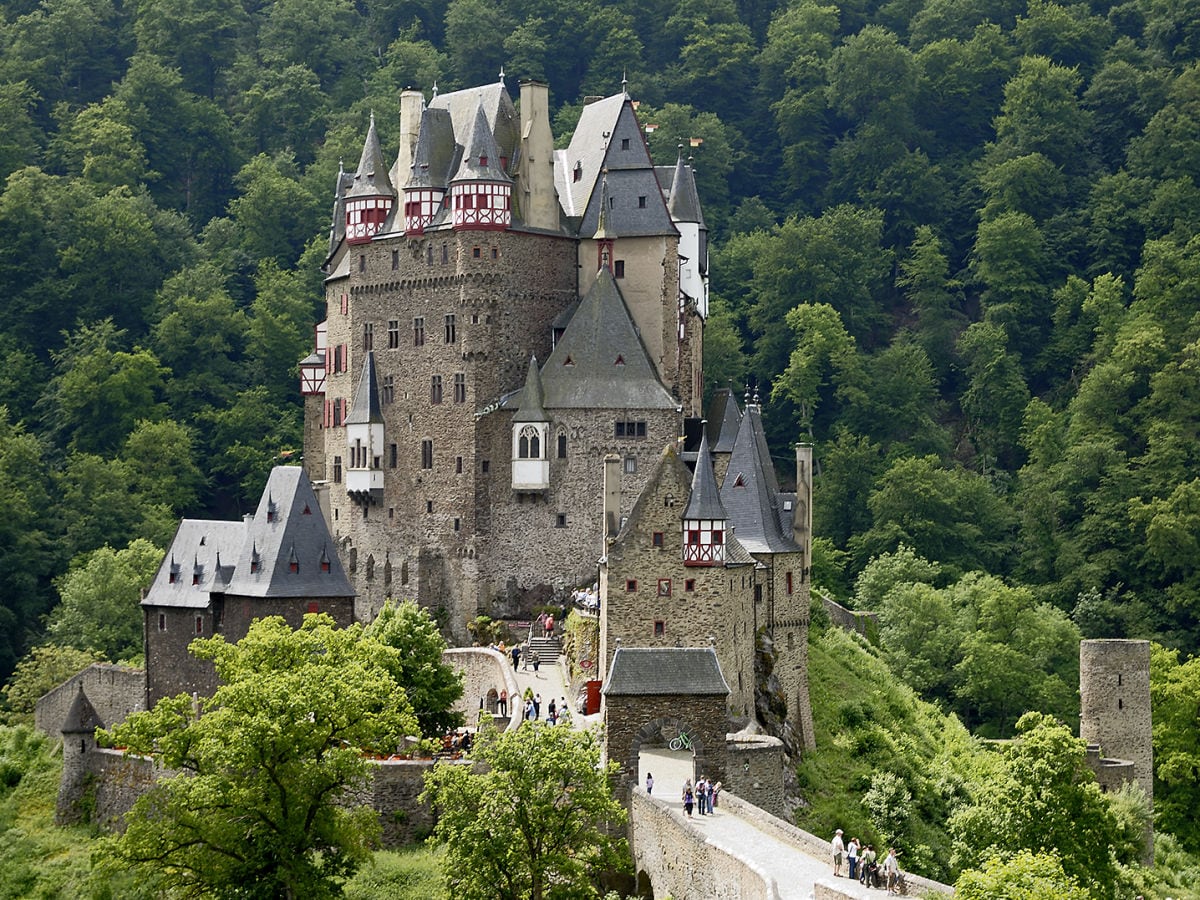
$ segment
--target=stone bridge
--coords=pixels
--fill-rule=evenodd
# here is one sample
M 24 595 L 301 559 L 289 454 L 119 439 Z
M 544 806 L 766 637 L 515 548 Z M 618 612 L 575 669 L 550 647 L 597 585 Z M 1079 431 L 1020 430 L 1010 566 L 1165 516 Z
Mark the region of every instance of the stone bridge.
M 633 791 L 630 801 L 630 840 L 641 893 L 658 898 L 672 897 L 676 900 L 805 900 L 867 900 L 887 895 L 883 891 L 867 889 L 845 878 L 833 878 L 829 843 L 799 829 L 724 791 L 715 815 L 686 817 L 672 791 L 662 797 L 648 795 L 640 788 Z M 911 896 L 954 893 L 951 887 L 906 874 L 906 893 Z

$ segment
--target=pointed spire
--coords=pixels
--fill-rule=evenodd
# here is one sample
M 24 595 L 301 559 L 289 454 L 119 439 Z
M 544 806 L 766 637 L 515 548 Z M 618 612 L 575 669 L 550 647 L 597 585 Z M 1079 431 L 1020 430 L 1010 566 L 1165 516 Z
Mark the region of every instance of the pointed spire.
M 432 83 L 432 94 L 431 99 L 438 97 L 438 86 L 436 80 Z
M 369 351 L 356 389 L 351 408 L 345 420 L 346 426 L 353 425 L 383 423 L 373 351 Z
M 461 164 L 452 181 L 481 180 L 503 182 L 511 182 L 510 178 L 501 168 L 499 151 L 493 134 L 482 105 L 477 105 L 472 130 L 465 145 Z
M 621 82 L 622 89 L 622 93 L 627 100 L 629 97 L 627 71 L 623 69 L 622 81 Z
M 600 206 L 597 228 L 593 238 L 599 242 L 612 242 L 617 236 L 610 226 L 608 212 L 610 202 L 608 188 L 608 171 L 605 167 L 602 171 L 601 183 Z M 603 268 L 608 266 L 602 263 Z
M 725 520 L 727 516 L 717 485 L 707 437 L 707 421 L 701 422 L 701 442 L 697 456 L 689 500 L 683 515 L 683 519 L 702 520 Z
M 502 65 L 499 72 L 499 83 L 503 84 L 505 80 L 505 71 Z
M 679 144 L 678 156 L 670 191 L 668 209 L 674 221 L 704 224 L 699 197 L 695 182 L 694 171 L 689 163 L 685 163 L 683 155 L 683 145 Z
M 377 132 L 373 111 L 359 164 L 354 177 L 354 181 L 346 195 L 347 197 L 374 196 L 395 196 L 395 190 L 390 181 Z
M 544 392 L 536 354 L 530 361 L 520 407 L 514 417 L 513 422 L 548 422 L 549 418 L 544 409 Z

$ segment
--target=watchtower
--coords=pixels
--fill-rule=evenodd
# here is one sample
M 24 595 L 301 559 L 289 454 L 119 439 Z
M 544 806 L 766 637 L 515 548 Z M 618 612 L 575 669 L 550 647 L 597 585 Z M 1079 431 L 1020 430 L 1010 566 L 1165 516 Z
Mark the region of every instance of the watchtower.
M 1150 682 L 1150 646 L 1147 640 L 1106 639 L 1081 641 L 1080 650 L 1080 684 L 1081 704 L 1080 737 L 1090 744 L 1099 744 L 1103 755 L 1131 760 L 1134 764 L 1134 779 L 1143 789 L 1149 799 L 1153 800 L 1153 763 Z

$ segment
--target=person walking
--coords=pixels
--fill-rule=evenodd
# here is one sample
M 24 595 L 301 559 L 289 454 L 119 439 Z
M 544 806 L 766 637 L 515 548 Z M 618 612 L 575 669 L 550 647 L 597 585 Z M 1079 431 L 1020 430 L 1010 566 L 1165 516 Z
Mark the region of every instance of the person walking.
M 522 658 L 522 670 L 527 670 L 530 662 L 528 642 L 524 642 L 517 650 Z
M 833 874 L 837 877 L 841 877 L 841 870 L 845 848 L 842 836 L 844 831 L 840 828 L 835 831 L 835 835 L 831 843 L 834 870 Z
M 541 703 L 541 697 L 539 692 L 534 695 L 533 702 L 534 718 L 535 720 L 540 719 Z
M 499 696 L 498 703 L 498 711 L 501 716 L 507 716 L 508 714 L 507 706 L 508 700 L 508 694 L 506 689 L 502 689 Z
M 531 651 L 532 658 L 532 662 L 535 673 L 539 672 L 540 660 L 540 654 L 535 650 Z
M 857 880 L 858 876 L 858 872 L 859 854 L 860 846 L 857 838 L 852 837 L 847 845 L 848 877 L 852 880 Z
M 652 773 L 647 772 L 646 779 L 646 791 L 648 795 L 652 794 L 654 783 Z
M 516 669 L 521 655 L 521 649 L 520 645 L 514 645 L 511 649 L 512 665 L 514 670 Z
M 555 725 L 557 720 L 556 713 L 556 701 L 552 698 L 551 698 L 548 705 L 548 720 L 551 725 Z
M 683 790 L 682 799 L 685 812 L 688 817 L 692 816 L 694 801 L 694 795 L 690 779 L 685 782 Z
M 870 888 L 878 887 L 878 877 L 877 854 L 872 845 L 868 844 L 865 851 L 861 854 L 860 863 L 860 883 Z

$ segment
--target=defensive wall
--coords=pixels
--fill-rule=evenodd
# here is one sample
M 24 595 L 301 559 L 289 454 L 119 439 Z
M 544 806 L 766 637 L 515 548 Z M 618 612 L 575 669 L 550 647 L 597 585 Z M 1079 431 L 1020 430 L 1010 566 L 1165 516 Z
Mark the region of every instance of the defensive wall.
M 497 700 L 501 690 L 506 690 L 510 699 L 509 710 L 520 709 L 519 705 L 514 707 L 511 698 L 519 696 L 520 692 L 509 658 L 494 649 L 474 647 L 446 649 L 442 655 L 443 661 L 454 667 L 462 674 L 464 691 L 454 710 L 463 714 L 467 723 L 473 726 L 482 712 L 488 713 L 497 728 L 511 730 L 520 726 L 520 715 L 500 716 L 497 711 Z
M 640 891 L 651 885 L 655 897 L 697 898 L 701 896 L 708 900 L 780 900 L 775 880 L 756 866 L 750 859 L 735 855 L 713 845 L 701 831 L 681 824 L 666 802 L 635 790 L 630 798 L 630 839 Z M 723 791 L 720 801 L 723 809 L 730 795 Z
M 817 593 L 832 623 L 836 626 L 855 633 L 869 639 L 872 633 L 877 633 L 878 625 L 878 614 L 874 612 L 848 609 L 835 601 L 826 593 L 817 591 Z
M 38 699 L 35 710 L 35 729 L 55 738 L 59 738 L 61 727 L 81 685 L 96 712 L 107 726 L 120 722 L 133 713 L 145 709 L 145 670 L 104 663 L 94 663 Z

